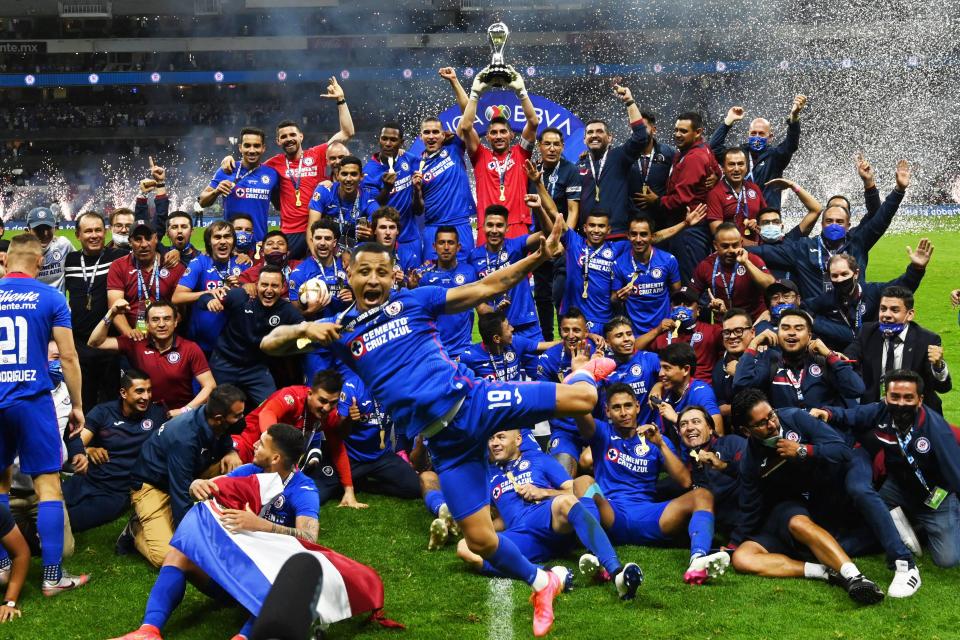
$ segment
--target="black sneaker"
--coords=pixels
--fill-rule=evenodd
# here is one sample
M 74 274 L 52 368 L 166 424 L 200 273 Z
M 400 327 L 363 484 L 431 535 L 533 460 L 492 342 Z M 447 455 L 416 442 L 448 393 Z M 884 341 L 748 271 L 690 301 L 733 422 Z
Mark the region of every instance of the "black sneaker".
M 860 604 L 867 605 L 877 604 L 883 600 L 884 594 L 877 585 L 862 574 L 860 574 L 847 581 L 846 591 L 851 599 Z
M 829 567 L 826 567 L 827 581 L 829 585 L 837 586 L 845 590 L 848 590 L 848 580 L 844 578 L 839 572 Z
M 127 523 L 123 530 L 117 539 L 115 546 L 115 554 L 122 556 L 129 555 L 135 552 L 136 550 L 134 537 L 131 526 L 132 518 Z

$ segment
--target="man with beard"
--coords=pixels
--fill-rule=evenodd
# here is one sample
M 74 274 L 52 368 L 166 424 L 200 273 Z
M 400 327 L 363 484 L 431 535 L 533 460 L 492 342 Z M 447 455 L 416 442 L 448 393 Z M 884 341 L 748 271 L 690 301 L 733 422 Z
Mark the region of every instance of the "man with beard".
M 53 287 L 62 293 L 65 289 L 65 261 L 68 254 L 73 250 L 73 246 L 67 238 L 60 236 L 55 236 L 54 232 L 57 227 L 56 216 L 50 208 L 44 207 L 38 207 L 31 210 L 27 217 L 27 228 L 39 238 L 43 252 L 43 263 L 37 276 L 37 280 Z
M 257 296 L 252 298 L 241 288 L 232 288 L 220 300 L 212 293 L 205 293 L 198 301 L 210 311 L 224 314 L 227 319 L 224 329 L 220 335 L 210 361 L 211 370 L 220 385 L 228 382 L 234 384 L 245 392 L 250 407 L 256 407 L 277 389 L 268 367 L 266 358 L 259 347 L 261 340 L 274 328 L 280 325 L 297 324 L 303 321 L 303 316 L 291 303 L 281 298 L 280 293 L 284 280 L 281 268 L 268 265 L 262 269 L 257 284 Z
M 268 231 L 261 247 L 261 258 L 240 274 L 239 281 L 250 296 L 256 296 L 256 283 L 262 268 L 267 265 L 275 266 L 280 268 L 284 277 L 284 283 L 281 289 L 280 297 L 288 297 L 288 280 L 293 270 L 299 265 L 301 261 L 290 258 L 286 236 L 283 232 L 277 229 Z
M 192 245 L 192 237 L 193 227 L 190 216 L 186 212 L 180 211 L 176 211 L 170 215 L 167 221 L 166 233 L 172 245 L 172 249 L 177 251 L 179 255 L 179 261 L 185 266 L 188 264 L 202 253 Z
M 831 407 L 813 409 L 810 413 L 836 427 L 854 432 L 861 443 L 872 453 L 883 453 L 886 476 L 879 491 L 889 508 L 901 511 L 893 519 L 908 530 L 910 520 L 919 524 L 927 533 L 932 560 L 938 567 L 953 567 L 960 564 L 960 511 L 957 494 L 960 489 L 960 451 L 950 426 L 943 417 L 924 403 L 922 378 L 916 372 L 896 368 L 887 375 L 884 401 L 861 405 L 853 408 Z M 915 592 L 920 585 L 919 574 L 914 567 L 905 578 Z M 897 562 L 898 577 L 906 566 Z M 914 544 L 918 544 L 915 534 L 910 534 Z
M 361 159 L 347 155 L 341 162 L 336 181 L 330 187 L 318 186 L 311 199 L 308 228 L 312 229 L 314 223 L 322 219 L 332 220 L 336 223 L 339 233 L 339 250 L 349 249 L 356 245 L 358 239 L 357 229 L 360 225 L 369 226 L 371 216 L 378 208 L 374 193 L 365 189 L 360 185 L 363 179 Z
M 419 161 L 417 157 L 401 148 L 405 139 L 402 125 L 388 120 L 381 128 L 378 140 L 380 150 L 372 155 L 363 168 L 364 177 L 360 188 L 377 193 L 375 200 L 381 207 L 390 206 L 399 213 L 399 235 L 397 241 L 397 255 L 405 261 L 417 265 L 423 263 L 423 250 L 421 234 L 415 217 L 423 214 L 422 210 L 416 208 L 413 196 L 413 174 Z
M 787 121 L 788 125 L 787 136 L 778 146 L 771 146 L 774 135 L 770 122 L 762 118 L 755 118 L 750 124 L 748 141 L 740 146 L 747 156 L 747 174 L 749 179 L 760 185 L 764 185 L 764 197 L 771 207 L 780 208 L 780 190 L 769 187 L 768 182 L 774 179 L 781 178 L 800 142 L 800 131 L 799 116 L 807 101 L 806 96 L 797 94 L 794 99 Z M 726 138 L 732 126 L 743 118 L 745 113 L 743 107 L 735 106 L 730 108 L 723 122 L 711 136 L 709 144 L 717 158 L 721 158 L 726 146 Z
M 739 360 L 754 337 L 754 330 L 751 316 L 744 309 L 734 308 L 727 311 L 722 320 L 721 338 L 724 349 L 724 355 L 717 361 L 712 374 L 712 384 L 721 413 L 728 427 L 731 403 L 733 396 L 733 382 Z M 727 428 L 726 433 L 732 433 L 731 429 Z
M 720 156 L 720 163 L 723 170 L 723 178 L 707 194 L 708 213 L 707 218 L 711 234 L 715 235 L 719 226 L 724 222 L 734 223 L 743 237 L 751 244 L 756 244 L 756 221 L 758 212 L 767 206 L 762 192 L 759 186 L 747 177 L 747 153 L 739 148 L 729 148 Z
M 189 325 L 186 336 L 196 342 L 207 355 L 211 354 L 226 324 L 226 317 L 217 311 L 211 311 L 199 300 L 210 292 L 219 300 L 225 296 L 228 290 L 240 287 L 239 276 L 249 265 L 239 264 L 234 256 L 235 238 L 231 223 L 219 219 L 204 229 L 205 252 L 192 260 L 182 276 L 172 297 L 172 303 L 179 305 L 191 305 Z
M 274 168 L 260 163 L 265 149 L 265 134 L 262 130 L 251 127 L 246 127 L 241 130 L 238 145 L 241 161 L 236 170 L 229 173 L 220 168 L 197 199 L 200 205 L 205 208 L 211 206 L 219 196 L 223 196 L 223 217 L 231 222 L 236 214 L 243 213 L 250 216 L 254 223 L 254 238 L 257 243 L 264 239 L 268 225 L 268 217 L 271 201 L 280 181 L 280 176 Z
M 478 229 L 477 244 L 486 243 L 484 219 L 487 208 L 495 203 L 504 207 L 509 211 L 506 233 L 507 238 L 519 237 L 529 233 L 531 218 L 524 198 L 527 192 L 527 176 L 524 169 L 525 163 L 531 159 L 540 120 L 528 95 L 522 75 L 511 68 L 511 82 L 503 88 L 511 90 L 517 95 L 525 118 L 525 123 L 518 143 L 512 144 L 514 136 L 509 119 L 502 114 L 489 119 L 486 137 L 489 148 L 482 144 L 474 128 L 480 96 L 492 87 L 481 80 L 484 75 L 483 71 L 476 74 L 467 103 L 464 107 L 458 134 L 463 139 L 474 171 L 477 196 L 477 223 Z
M 157 248 L 157 236 L 152 227 L 140 223 L 130 233 L 132 251 L 129 255 L 112 263 L 107 275 L 107 301 L 112 308 L 120 299 L 129 302 L 124 313 L 113 316 L 114 326 L 121 335 L 135 341 L 143 340 L 146 333 L 146 312 L 152 303 L 170 299 L 185 268 L 179 261 L 172 267 L 163 266 Z
M 105 227 L 103 219 L 99 213 L 90 211 L 80 214 L 75 221 L 75 232 L 81 248 L 68 254 L 65 261 L 65 288 L 68 294 L 75 341 L 82 371 L 97 371 L 99 375 L 82 376 L 82 395 L 85 407 L 92 407 L 113 398 L 116 392 L 115 381 L 119 377 L 118 360 L 116 355 L 93 349 L 87 345 L 88 338 L 108 309 L 106 283 L 107 275 L 112 262 L 125 256 L 127 251 L 104 247 Z
M 108 331 L 112 317 L 123 314 L 129 303 L 121 299 L 113 304 L 102 322 L 98 324 L 87 341 L 90 347 L 111 352 L 120 352 L 132 366 L 145 372 L 152 382 L 152 401 L 163 405 L 170 416 L 192 411 L 204 403 L 216 384 L 204 353 L 197 344 L 176 334 L 179 319 L 177 309 L 170 302 L 162 301 L 154 304 L 147 310 L 145 339 L 135 340 L 124 336 L 108 337 Z
M 460 262 L 457 258 L 461 248 L 457 228 L 452 226 L 445 226 L 437 229 L 434 238 L 434 250 L 437 256 L 436 262 L 424 263 L 419 269 L 415 269 L 409 274 L 408 285 L 411 289 L 421 286 L 438 286 L 449 289 L 474 282 L 479 279 L 473 266 L 466 262 Z M 438 334 L 445 351 L 451 358 L 458 359 L 470 346 L 472 338 L 474 322 L 474 314 L 471 310 L 456 314 L 446 314 L 439 317 L 436 325 Z
M 860 282 L 860 269 L 855 260 L 850 254 L 836 254 L 829 260 L 828 271 L 833 287 L 833 292 L 823 294 L 807 302 L 807 308 L 814 317 L 814 332 L 833 350 L 844 351 L 857 337 L 865 323 L 877 321 L 882 290 L 893 286 L 905 288 L 913 294 L 921 283 L 934 248 L 927 238 L 919 240 L 916 251 L 908 250 L 910 262 L 902 276 L 888 282 Z
M 852 363 L 829 349 L 821 340 L 812 338 L 813 321 L 806 312 L 798 309 L 788 309 L 781 314 L 777 331 L 767 329 L 755 336 L 738 362 L 733 384 L 735 394 L 750 389 L 758 389 L 766 393 L 775 408 L 797 407 L 806 409 L 828 405 L 843 406 L 855 404 L 864 392 L 864 383 L 853 367 Z M 758 352 L 760 346 L 767 346 L 766 350 Z
M 651 191 L 640 194 L 638 200 L 650 210 L 658 211 L 664 225 L 671 225 L 681 220 L 685 212 L 707 203 L 708 183 L 722 174 L 720 168 L 703 139 L 703 119 L 697 112 L 685 112 L 678 115 L 674 129 L 674 138 L 678 151 L 674 158 L 666 192 L 662 197 Z M 703 222 L 682 231 L 670 245 L 675 248 L 681 275 L 688 281 L 697 265 L 708 252 L 710 235 L 707 223 Z
M 694 271 L 691 286 L 699 295 L 706 292 L 709 297 L 709 308 L 713 312 L 715 323 L 730 308 L 738 307 L 747 309 L 753 317 L 759 317 L 766 308 L 763 302 L 763 291 L 776 280 L 762 259 L 747 252 L 743 247 L 743 240 L 739 227 L 732 222 L 721 222 L 714 229 L 714 252 L 699 263 Z
M 646 125 L 648 133 L 648 139 L 640 157 L 631 166 L 628 180 L 629 190 L 638 209 L 653 215 L 657 212 L 648 210 L 643 196 L 652 192 L 662 197 L 666 192 L 666 188 L 676 149 L 656 139 L 656 114 L 642 110 L 641 114 Z
M 289 300 L 302 313 L 311 318 L 325 310 L 328 314 L 336 312 L 346 307 L 352 300 L 352 294 L 346 286 L 346 275 L 343 257 L 337 257 L 337 248 L 340 237 L 340 226 L 331 219 L 321 219 L 312 223 L 310 230 L 312 239 L 311 246 L 311 255 L 297 266 L 289 275 Z M 305 284 L 319 278 L 326 284 L 327 294 L 304 299 L 301 296 L 301 288 L 306 295 Z
M 664 318 L 658 326 L 637 338 L 636 348 L 642 350 L 652 350 L 659 353 L 672 344 L 681 343 L 689 344 L 693 348 L 696 358 L 696 366 L 692 373 L 694 378 L 709 383 L 712 379 L 712 371 L 720 355 L 722 348 L 720 326 L 700 321 L 700 307 L 698 294 L 692 288 L 684 287 L 671 295 L 673 306 L 668 317 Z
M 831 256 L 840 253 L 848 253 L 855 258 L 861 270 L 861 278 L 865 275 L 868 253 L 888 228 L 910 183 L 911 168 L 906 160 L 899 160 L 896 171 L 896 185 L 876 214 L 851 229 L 849 209 L 839 205 L 828 205 L 821 217 L 822 232 L 819 237 L 788 240 L 778 244 L 764 244 L 748 248 L 749 252 L 758 254 L 770 268 L 790 270 L 792 280 L 796 282 L 804 298 L 809 300 L 823 293 L 833 291 L 826 266 Z

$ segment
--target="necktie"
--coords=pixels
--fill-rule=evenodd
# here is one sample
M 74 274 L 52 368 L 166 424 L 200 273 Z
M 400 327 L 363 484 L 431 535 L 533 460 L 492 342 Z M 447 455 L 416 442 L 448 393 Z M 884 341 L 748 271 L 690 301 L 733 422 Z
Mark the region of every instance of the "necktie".
M 886 359 L 884 367 L 884 373 L 885 375 L 895 369 L 895 351 L 896 347 L 900 341 L 900 337 L 895 335 L 887 339 L 886 355 Z

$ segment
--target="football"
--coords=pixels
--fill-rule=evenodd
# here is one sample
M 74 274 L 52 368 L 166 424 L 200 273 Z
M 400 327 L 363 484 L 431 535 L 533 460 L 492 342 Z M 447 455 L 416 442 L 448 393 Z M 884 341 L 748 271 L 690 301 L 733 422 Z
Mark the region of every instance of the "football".
M 328 289 L 326 282 L 319 277 L 315 277 L 302 284 L 298 291 L 299 297 L 302 303 L 307 306 L 315 304 L 327 295 Z

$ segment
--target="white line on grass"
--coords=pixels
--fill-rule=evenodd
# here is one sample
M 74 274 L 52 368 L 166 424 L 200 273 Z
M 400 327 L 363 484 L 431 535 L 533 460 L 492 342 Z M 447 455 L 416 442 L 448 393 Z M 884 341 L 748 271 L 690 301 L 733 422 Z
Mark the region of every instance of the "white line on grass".
M 512 620 L 513 614 L 513 603 L 512 598 L 513 580 L 501 578 L 494 578 L 489 581 L 489 593 L 487 601 L 488 619 L 488 640 L 512 640 L 514 636 Z

